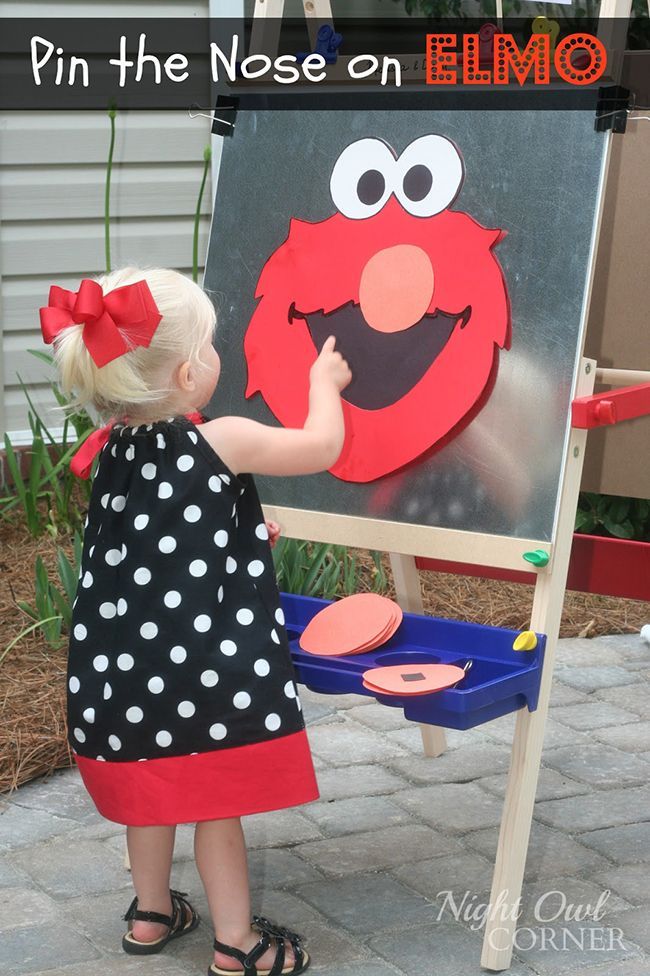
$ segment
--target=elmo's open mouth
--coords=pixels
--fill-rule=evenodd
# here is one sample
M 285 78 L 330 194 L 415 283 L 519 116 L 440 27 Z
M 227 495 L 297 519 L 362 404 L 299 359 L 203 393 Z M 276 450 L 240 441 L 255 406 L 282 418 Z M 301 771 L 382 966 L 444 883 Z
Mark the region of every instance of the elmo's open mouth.
M 327 314 L 320 310 L 306 313 L 299 311 L 292 303 L 287 317 L 290 323 L 298 317 L 305 320 L 318 353 L 329 335 L 336 336 L 336 348 L 347 361 L 352 372 L 352 380 L 342 393 L 343 399 L 363 409 L 374 410 L 394 404 L 413 388 L 424 375 L 445 345 L 458 322 L 463 329 L 471 318 L 471 305 L 458 314 L 439 310 L 432 314 L 426 314 L 409 328 L 394 332 L 381 332 L 367 325 L 359 305 L 352 301 Z

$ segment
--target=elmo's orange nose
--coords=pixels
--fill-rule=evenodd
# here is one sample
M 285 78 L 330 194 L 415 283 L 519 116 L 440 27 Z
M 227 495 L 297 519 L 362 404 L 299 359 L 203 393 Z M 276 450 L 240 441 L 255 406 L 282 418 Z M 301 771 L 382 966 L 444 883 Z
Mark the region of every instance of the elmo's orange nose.
M 420 320 L 430 306 L 434 287 L 434 274 L 430 259 L 424 250 L 415 245 L 401 244 L 380 250 L 368 260 L 362 272 L 359 291 L 360 306 L 367 324 L 378 331 L 391 332 L 405 330 Z

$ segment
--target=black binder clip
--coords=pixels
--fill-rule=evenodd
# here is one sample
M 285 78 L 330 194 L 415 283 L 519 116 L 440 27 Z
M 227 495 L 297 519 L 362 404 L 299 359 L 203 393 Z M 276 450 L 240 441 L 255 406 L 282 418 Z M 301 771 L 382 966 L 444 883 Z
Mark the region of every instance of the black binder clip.
M 197 105 L 192 105 L 189 111 L 190 118 L 203 117 L 210 119 L 212 123 L 211 133 L 215 135 L 228 136 L 233 136 L 239 102 L 239 98 L 234 96 L 218 95 L 214 111 L 211 115 Z
M 596 111 L 595 130 L 601 132 L 611 130 L 615 133 L 622 133 L 626 132 L 627 119 L 632 107 L 632 95 L 629 89 L 616 85 L 599 87 Z

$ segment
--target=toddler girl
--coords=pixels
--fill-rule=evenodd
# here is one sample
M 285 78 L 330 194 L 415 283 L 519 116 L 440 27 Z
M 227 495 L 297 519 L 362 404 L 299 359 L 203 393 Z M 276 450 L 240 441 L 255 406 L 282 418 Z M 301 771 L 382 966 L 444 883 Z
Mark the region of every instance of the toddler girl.
M 209 403 L 218 381 L 221 363 L 212 343 L 216 321 L 212 304 L 200 288 L 175 271 L 126 268 L 96 280 L 84 279 L 77 294 L 54 287 L 40 318 L 45 342 L 52 342 L 63 389 L 110 421 L 86 441 L 75 460 L 75 471 L 87 475 L 94 455 L 101 449 L 85 530 L 80 578 L 73 610 L 68 671 L 68 733 L 83 780 L 101 814 L 126 826 L 135 897 L 125 917 L 131 923 L 122 943 L 127 953 L 150 954 L 196 927 L 199 917 L 182 893 L 169 889 L 175 824 L 195 821 L 194 853 L 216 931 L 215 954 L 209 974 L 298 974 L 310 961 L 298 934 L 251 915 L 242 815 L 307 803 L 319 797 L 270 553 L 280 528 L 264 519 L 252 473 L 282 476 L 319 472 L 333 465 L 342 449 L 344 428 L 340 394 L 352 377 L 331 336 L 311 368 L 308 416 L 302 429 L 276 428 L 231 415 L 207 421 L 196 411 Z

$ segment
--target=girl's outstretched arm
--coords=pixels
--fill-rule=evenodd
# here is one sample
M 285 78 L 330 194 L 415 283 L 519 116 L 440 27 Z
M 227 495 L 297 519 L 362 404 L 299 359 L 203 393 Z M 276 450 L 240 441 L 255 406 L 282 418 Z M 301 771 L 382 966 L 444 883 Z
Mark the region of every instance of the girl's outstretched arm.
M 303 428 L 272 427 L 246 418 L 231 416 L 218 418 L 201 425 L 200 430 L 217 453 L 234 474 L 246 473 L 282 476 L 317 473 L 333 466 L 341 451 L 345 434 L 343 413 L 340 393 L 351 382 L 351 373 L 347 363 L 335 348 L 335 337 L 329 336 L 310 372 L 309 412 Z

